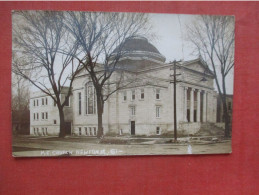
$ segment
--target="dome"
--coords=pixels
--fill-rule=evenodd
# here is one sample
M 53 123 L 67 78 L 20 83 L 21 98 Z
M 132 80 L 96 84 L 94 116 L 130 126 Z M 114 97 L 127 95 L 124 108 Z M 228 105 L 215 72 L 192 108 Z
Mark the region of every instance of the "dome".
M 120 60 L 121 64 L 127 65 L 129 67 L 127 69 L 145 68 L 149 66 L 160 64 L 165 62 L 165 56 L 161 55 L 157 48 L 149 42 L 147 38 L 143 37 L 132 37 L 130 38 L 125 40 L 121 49 L 122 52 L 123 50 L 123 56 Z M 117 53 L 119 49 L 118 50 L 118 46 L 114 51 L 114 53 Z M 131 68 L 129 68 L 130 65 Z

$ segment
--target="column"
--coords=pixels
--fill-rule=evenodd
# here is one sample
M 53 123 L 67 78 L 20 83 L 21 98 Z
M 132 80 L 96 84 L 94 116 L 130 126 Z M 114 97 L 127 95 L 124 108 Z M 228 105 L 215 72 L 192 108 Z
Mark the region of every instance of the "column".
M 197 90 L 197 117 L 196 115 L 197 119 L 197 122 L 200 122 L 200 90 Z
M 193 122 L 194 120 L 194 91 L 192 88 L 190 91 L 190 122 Z
M 184 87 L 184 102 L 183 111 L 184 121 L 187 122 L 187 91 L 188 87 Z
M 203 122 L 206 122 L 207 120 L 207 116 L 206 118 L 207 114 L 207 93 L 208 92 L 204 91 L 203 96 Z

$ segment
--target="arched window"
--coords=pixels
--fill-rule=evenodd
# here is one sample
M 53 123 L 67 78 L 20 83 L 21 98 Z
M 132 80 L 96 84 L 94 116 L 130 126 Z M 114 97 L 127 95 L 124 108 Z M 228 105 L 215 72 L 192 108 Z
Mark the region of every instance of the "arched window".
M 96 114 L 96 96 L 95 92 L 94 87 L 91 83 L 87 83 L 85 86 L 85 102 L 86 114 Z

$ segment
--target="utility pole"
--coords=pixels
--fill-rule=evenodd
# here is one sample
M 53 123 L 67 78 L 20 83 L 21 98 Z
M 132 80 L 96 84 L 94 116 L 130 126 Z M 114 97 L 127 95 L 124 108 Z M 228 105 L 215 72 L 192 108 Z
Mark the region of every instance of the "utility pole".
M 177 114 L 176 99 L 176 83 L 180 81 L 177 81 L 176 77 L 181 74 L 176 74 L 176 65 L 177 61 L 175 59 L 173 62 L 173 67 L 174 65 L 173 70 L 174 72 L 172 73 L 174 74 L 169 76 L 173 76 L 173 80 L 174 81 L 169 82 L 171 83 L 173 82 L 174 86 L 174 142 L 177 142 Z
M 176 143 L 177 139 L 177 117 L 176 113 L 177 115 L 176 106 L 176 60 L 174 60 L 174 140 Z

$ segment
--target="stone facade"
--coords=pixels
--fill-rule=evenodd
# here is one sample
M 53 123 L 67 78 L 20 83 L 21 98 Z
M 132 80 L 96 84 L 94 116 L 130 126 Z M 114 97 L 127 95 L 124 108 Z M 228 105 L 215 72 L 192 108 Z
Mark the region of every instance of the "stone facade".
M 141 52 L 137 46 L 135 50 L 130 47 L 131 51 L 129 55 L 122 58 L 119 64 L 120 70 L 113 73 L 108 83 L 112 83 L 122 77 L 122 82 L 129 82 L 130 83 L 111 95 L 104 105 L 103 122 L 104 133 L 116 135 L 122 134 L 135 135 L 158 135 L 173 132 L 174 126 L 173 102 L 174 92 L 174 86 L 172 82 L 171 84 L 173 72 L 174 63 L 165 63 L 165 59 L 156 49 L 147 49 L 150 45 L 146 39 L 140 38 L 143 44 L 147 43 L 146 47 L 141 47 Z M 185 134 L 193 134 L 199 130 L 201 123 L 208 122 L 216 122 L 216 112 L 217 96 L 213 86 L 213 76 L 209 73 L 205 63 L 199 59 L 179 62 L 176 65 L 177 80 L 180 82 L 176 84 L 177 114 L 177 120 L 178 132 Z M 97 129 L 97 109 L 94 89 L 89 76 L 83 69 L 73 82 L 73 94 L 70 100 L 70 106 L 66 112 L 70 113 L 72 126 L 71 135 L 95 136 Z M 58 113 L 51 103 L 47 106 L 36 107 L 32 105 L 35 99 L 40 99 L 44 96 L 34 95 L 31 99 L 31 135 L 36 127 L 48 128 L 48 134 L 56 134 L 59 132 L 58 125 Z M 33 113 L 47 112 L 48 109 L 48 120 L 33 120 Z M 109 85 L 104 93 L 111 91 Z M 57 119 L 57 124 L 53 124 L 53 119 Z M 206 82 L 201 82 L 202 78 L 206 78 Z

